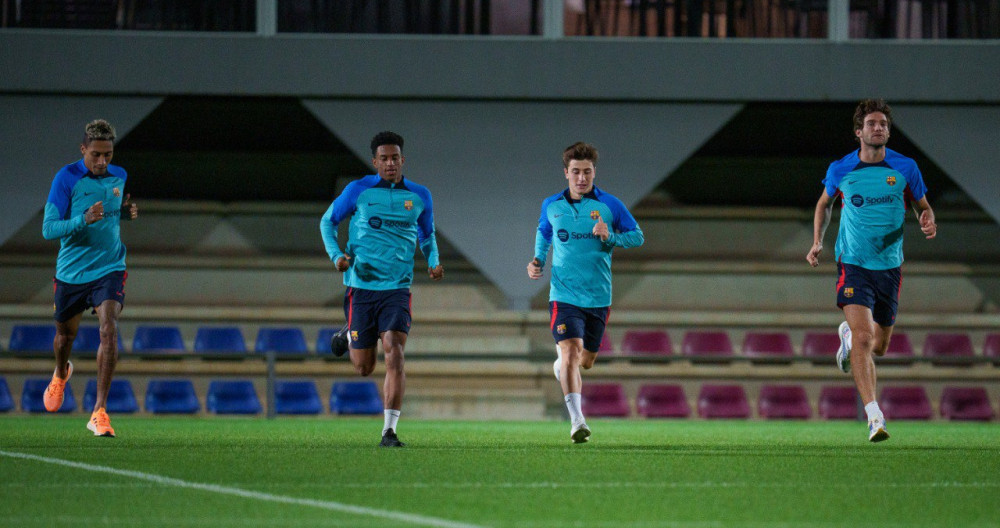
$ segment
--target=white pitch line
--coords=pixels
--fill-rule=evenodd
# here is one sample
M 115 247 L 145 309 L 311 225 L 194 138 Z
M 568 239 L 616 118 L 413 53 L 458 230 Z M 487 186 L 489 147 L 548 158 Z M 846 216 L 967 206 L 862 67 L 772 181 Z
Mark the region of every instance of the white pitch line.
M 0 450 L 0 455 L 11 458 L 29 460 L 96 472 L 111 474 L 151 482 L 162 485 L 203 491 L 263 501 L 312 507 L 322 509 L 358 515 L 389 519 L 419 525 L 441 528 L 485 528 L 478 525 L 457 522 L 439 518 L 393 511 L 357 506 L 336 502 L 283 496 L 231 487 L 187 481 L 159 475 L 46 457 L 36 455 Z

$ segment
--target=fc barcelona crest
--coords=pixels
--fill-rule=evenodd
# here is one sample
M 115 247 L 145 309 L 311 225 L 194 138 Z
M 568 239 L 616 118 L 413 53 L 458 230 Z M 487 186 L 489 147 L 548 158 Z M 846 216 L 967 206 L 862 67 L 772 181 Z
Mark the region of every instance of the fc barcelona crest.
M 350 333 L 351 341 L 357 341 L 358 339 L 358 332 L 356 331 L 351 331 Z
M 113 187 L 113 195 L 116 197 L 120 197 L 121 193 L 119 188 L 115 187 L 114 189 Z
M 600 217 L 599 211 L 595 210 L 590 211 L 590 218 L 593 220 L 598 220 Z
M 413 201 L 411 200 L 407 200 L 405 201 L 404 202 L 404 208 L 409 211 L 410 210 L 412 210 L 413 206 Z
M 853 297 L 854 293 L 853 287 L 846 287 L 843 292 L 845 297 L 849 298 Z
M 566 326 L 565 324 L 561 324 L 556 327 L 556 330 L 559 335 L 565 334 L 566 330 Z
M 891 175 L 887 177 L 886 183 L 891 186 L 892 186 L 896 184 L 896 177 Z

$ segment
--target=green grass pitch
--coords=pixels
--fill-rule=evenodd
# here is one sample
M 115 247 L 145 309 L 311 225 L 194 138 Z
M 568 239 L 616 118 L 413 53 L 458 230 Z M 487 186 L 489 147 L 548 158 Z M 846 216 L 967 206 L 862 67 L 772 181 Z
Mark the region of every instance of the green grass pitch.
M 889 422 L 890 441 L 869 445 L 864 424 L 855 422 L 817 422 L 592 420 L 593 441 L 578 446 L 569 443 L 569 425 L 562 422 L 484 422 L 407 420 L 404 414 L 398 433 L 408 448 L 377 449 L 382 419 L 327 418 L 193 418 L 112 416 L 119 438 L 95 438 L 85 428 L 86 416 L 8 416 L 0 417 L 0 526 L 23 527 L 203 527 L 252 526 L 307 527 L 375 526 L 498 527 L 829 527 L 1000 526 L 1000 424 Z

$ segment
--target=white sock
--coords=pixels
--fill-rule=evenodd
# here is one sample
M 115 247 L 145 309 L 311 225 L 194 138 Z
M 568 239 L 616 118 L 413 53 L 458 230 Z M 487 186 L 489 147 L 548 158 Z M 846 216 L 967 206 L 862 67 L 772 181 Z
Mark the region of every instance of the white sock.
M 386 409 L 384 412 L 384 426 L 382 434 L 384 435 L 390 429 L 396 432 L 397 423 L 400 416 L 400 410 Z
M 568 410 L 571 418 L 571 422 L 574 426 L 585 422 L 581 407 L 581 393 L 569 393 L 564 398 Z
M 884 417 L 878 405 L 877 401 L 873 401 L 865 405 L 865 409 L 869 422 L 879 419 L 884 421 Z

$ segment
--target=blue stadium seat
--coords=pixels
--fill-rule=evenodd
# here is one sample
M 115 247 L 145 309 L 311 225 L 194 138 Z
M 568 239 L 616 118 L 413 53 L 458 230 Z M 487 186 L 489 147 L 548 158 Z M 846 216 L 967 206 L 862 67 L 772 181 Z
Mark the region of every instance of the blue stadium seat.
M 256 414 L 261 412 L 262 407 L 252 383 L 248 380 L 226 381 L 215 380 L 210 382 L 206 402 L 206 410 L 218 414 Z
M 278 381 L 275 386 L 275 406 L 277 414 L 318 414 L 322 412 L 322 405 L 315 384 L 311 381 Z
M 111 383 L 108 394 L 106 404 L 106 411 L 110 413 L 133 413 L 139 410 L 137 401 L 134 394 L 132 387 L 129 381 L 124 379 L 114 379 Z M 83 402 L 83 410 L 92 410 L 96 399 L 96 379 L 90 379 L 86 386 Z
M 380 414 L 384 411 L 382 400 L 379 394 L 377 385 L 371 381 L 360 381 L 356 382 L 337 382 L 333 384 L 329 403 L 331 412 L 339 414 Z
M 73 351 L 80 353 L 97 353 L 100 343 L 100 336 L 99 327 L 95 326 L 80 326 L 75 340 L 73 346 Z M 118 348 L 119 352 L 124 352 L 124 347 L 121 333 L 119 330 L 118 335 Z
M 132 353 L 152 352 L 157 353 L 185 352 L 185 346 L 179 328 L 172 326 L 138 326 L 133 341 Z
M 315 350 L 318 355 L 325 356 L 332 356 L 332 352 L 330 346 L 331 340 L 333 336 L 340 328 L 321 328 L 318 333 L 317 337 Z
M 194 351 L 200 353 L 237 354 L 245 354 L 247 351 L 244 337 L 241 331 L 238 327 L 202 327 L 197 330 L 194 346 Z
M 308 351 L 304 335 L 301 329 L 293 327 L 287 327 L 283 328 L 261 328 L 258 333 L 255 346 L 255 351 L 261 353 L 269 351 L 274 351 L 280 354 L 306 354 Z
M 8 347 L 8 350 L 12 352 L 44 352 L 49 354 L 53 353 L 53 343 L 56 333 L 55 326 L 51 324 L 49 325 L 16 325 L 13 327 Z
M 199 412 L 200 404 L 195 393 L 193 383 L 189 380 L 151 380 L 148 384 L 145 396 L 145 410 L 152 413 L 178 413 L 189 414 Z
M 44 379 L 31 379 L 25 380 L 22 395 L 21 404 L 22 410 L 29 412 L 47 412 L 44 405 L 43 396 L 51 378 Z M 65 388 L 63 405 L 58 412 L 63 413 L 69 413 L 75 411 L 76 407 L 76 403 L 70 383 L 66 383 Z
M 0 412 L 6 412 L 14 409 L 14 402 L 5 378 L 0 375 Z

